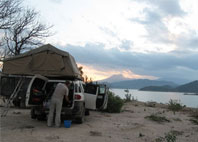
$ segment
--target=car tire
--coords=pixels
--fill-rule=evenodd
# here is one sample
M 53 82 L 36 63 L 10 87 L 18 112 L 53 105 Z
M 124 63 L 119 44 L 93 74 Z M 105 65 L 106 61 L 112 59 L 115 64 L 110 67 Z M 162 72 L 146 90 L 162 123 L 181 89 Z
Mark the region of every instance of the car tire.
M 25 101 L 24 100 L 20 100 L 20 108 L 25 108 Z
M 37 117 L 37 115 L 35 113 L 35 109 L 33 108 L 31 108 L 31 117 L 32 119 L 36 119 Z
M 37 120 L 41 121 L 45 121 L 46 119 L 46 115 L 44 114 L 39 114 L 41 115 L 37 115 Z
M 81 116 L 76 118 L 76 120 L 75 118 L 76 123 L 81 124 L 85 121 L 85 107 L 83 106 L 81 114 Z
M 86 116 L 90 115 L 90 111 L 87 109 L 85 109 L 85 114 Z

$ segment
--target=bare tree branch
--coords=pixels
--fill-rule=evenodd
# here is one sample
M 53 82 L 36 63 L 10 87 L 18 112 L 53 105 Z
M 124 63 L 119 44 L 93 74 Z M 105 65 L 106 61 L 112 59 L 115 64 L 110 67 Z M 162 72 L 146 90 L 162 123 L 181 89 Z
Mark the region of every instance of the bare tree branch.
M 50 35 L 49 29 L 53 26 L 48 26 L 39 22 L 37 19 L 38 19 L 38 13 L 33 10 L 29 9 L 27 9 L 17 15 L 17 19 L 15 20 L 15 24 L 5 31 L 5 35 L 4 39 L 8 48 L 13 55 L 17 55 L 24 51 L 25 50 L 29 49 L 30 47 L 34 47 L 35 45 L 39 45 L 42 43 L 42 39 L 48 37 L 52 35 L 51 33 Z
M 0 29 L 8 29 L 14 22 L 15 21 L 13 17 L 20 11 L 21 11 L 21 9 L 20 5 L 22 1 L 20 0 L 0 0 Z
M 29 50 L 33 47 L 36 46 L 41 45 L 43 39 L 52 35 L 49 31 L 52 26 L 48 26 L 42 23 L 38 20 L 39 16 L 39 15 L 35 10 L 31 9 L 25 9 L 21 6 L 22 2 L 22 0 L 0 0 L 0 46 L 1 48 L 0 52 L 0 57 L 5 57 L 8 55 L 17 55 L 23 52 L 24 51 Z

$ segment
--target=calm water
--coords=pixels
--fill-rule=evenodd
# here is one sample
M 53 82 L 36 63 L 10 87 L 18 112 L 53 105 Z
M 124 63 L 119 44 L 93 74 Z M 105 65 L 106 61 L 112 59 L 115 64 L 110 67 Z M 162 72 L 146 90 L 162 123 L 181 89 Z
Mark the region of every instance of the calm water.
M 170 92 L 160 92 L 144 91 L 140 91 L 132 89 L 129 89 L 129 93 L 136 99 L 139 101 L 145 102 L 150 101 L 154 101 L 160 103 L 164 103 L 164 104 L 169 102 L 171 100 L 169 99 L 176 100 L 180 101 L 181 104 L 190 107 L 198 108 L 198 96 L 194 95 L 184 95 L 184 93 Z M 114 92 L 114 93 L 122 98 L 126 98 L 125 97 L 126 92 L 123 91 L 126 89 L 110 89 L 110 91 Z

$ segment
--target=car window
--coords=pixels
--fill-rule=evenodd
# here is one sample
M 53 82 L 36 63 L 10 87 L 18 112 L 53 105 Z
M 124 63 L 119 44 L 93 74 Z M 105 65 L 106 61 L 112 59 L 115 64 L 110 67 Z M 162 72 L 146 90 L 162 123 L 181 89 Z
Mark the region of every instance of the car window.
M 79 93 L 81 93 L 82 92 L 81 87 L 82 86 L 77 87 L 79 88 Z
M 98 86 L 92 85 L 86 85 L 85 88 L 85 93 L 87 93 L 91 94 L 96 95 L 97 87 Z
M 33 85 L 33 89 L 34 88 L 41 91 L 42 90 L 45 83 L 45 81 L 41 79 L 37 78 L 34 80 L 32 87 Z
M 100 86 L 99 93 L 100 94 L 105 94 L 105 87 L 104 86 Z
M 76 83 L 75 86 L 75 92 L 78 92 L 78 87 Z

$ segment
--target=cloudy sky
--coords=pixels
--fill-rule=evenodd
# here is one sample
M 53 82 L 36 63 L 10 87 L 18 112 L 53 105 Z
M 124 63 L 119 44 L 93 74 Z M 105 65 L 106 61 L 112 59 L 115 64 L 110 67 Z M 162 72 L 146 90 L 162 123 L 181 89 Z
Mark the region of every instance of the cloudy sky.
M 198 1 L 196 0 L 41 0 L 25 0 L 25 4 L 30 7 L 32 7 L 39 11 L 41 20 L 46 23 L 53 24 L 53 31 L 55 35 L 47 39 L 45 43 L 50 43 L 55 46 L 71 53 L 75 58 L 78 64 L 82 66 L 85 73 L 94 80 L 104 79 L 112 75 L 121 74 L 128 78 L 143 78 L 156 79 L 175 80 L 176 82 L 180 80 L 190 81 L 198 79 Z

